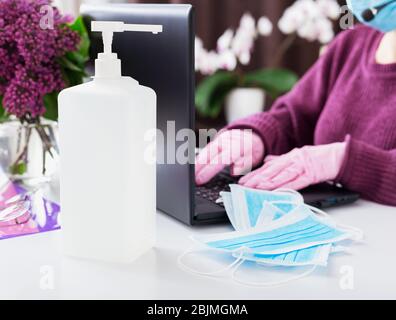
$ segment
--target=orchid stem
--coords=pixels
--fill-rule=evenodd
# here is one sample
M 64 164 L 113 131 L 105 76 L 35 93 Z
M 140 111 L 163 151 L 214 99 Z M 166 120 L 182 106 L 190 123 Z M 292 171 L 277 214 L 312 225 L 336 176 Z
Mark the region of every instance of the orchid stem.
M 295 33 L 288 35 L 282 42 L 280 46 L 278 48 L 270 64 L 271 67 L 278 67 L 283 58 L 285 54 L 291 47 L 294 43 L 297 37 L 297 34 Z

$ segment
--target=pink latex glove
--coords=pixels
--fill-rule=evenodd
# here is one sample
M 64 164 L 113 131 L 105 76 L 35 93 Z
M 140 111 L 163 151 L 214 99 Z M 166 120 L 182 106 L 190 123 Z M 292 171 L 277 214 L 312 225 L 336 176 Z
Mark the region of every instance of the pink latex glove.
M 264 165 L 260 168 L 248 174 L 240 179 L 239 183 L 247 187 L 268 190 L 273 190 L 279 188 L 287 188 L 297 190 L 302 189 L 310 185 L 333 180 L 336 178 L 340 171 L 346 151 L 347 142 L 317 146 L 306 146 L 302 148 L 295 149 L 288 153 L 281 156 L 270 156 L 266 157 Z
M 249 130 L 241 130 L 235 129 L 221 132 L 217 137 L 202 150 L 196 158 L 195 167 L 195 173 L 197 186 L 207 183 L 227 166 L 230 166 L 231 174 L 237 176 L 250 171 L 262 161 L 264 156 L 264 143 L 258 135 Z

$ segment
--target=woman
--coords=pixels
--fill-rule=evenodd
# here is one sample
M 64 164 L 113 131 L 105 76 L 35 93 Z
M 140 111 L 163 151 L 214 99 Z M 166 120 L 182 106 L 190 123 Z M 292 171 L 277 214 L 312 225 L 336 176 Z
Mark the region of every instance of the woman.
M 349 6 L 358 18 L 368 26 L 360 26 L 342 33 L 334 40 L 325 53 L 300 81 L 290 93 L 277 100 L 270 112 L 264 112 L 235 122 L 222 131 L 212 143 L 207 146 L 197 159 L 196 170 L 196 182 L 200 185 L 209 181 L 226 165 L 214 163 L 226 153 L 230 155 L 231 172 L 235 175 L 243 173 L 247 168 L 245 164 L 250 161 L 257 168 L 240 179 L 239 183 L 248 187 L 269 190 L 280 188 L 290 188 L 298 190 L 312 184 L 327 181 L 334 181 L 351 190 L 359 192 L 364 198 L 386 204 L 396 205 L 396 1 L 390 1 L 384 5 L 384 1 L 350 0 Z M 241 144 L 246 135 L 253 141 L 252 148 L 234 154 L 229 150 L 233 146 Z M 250 133 L 241 129 L 251 129 Z

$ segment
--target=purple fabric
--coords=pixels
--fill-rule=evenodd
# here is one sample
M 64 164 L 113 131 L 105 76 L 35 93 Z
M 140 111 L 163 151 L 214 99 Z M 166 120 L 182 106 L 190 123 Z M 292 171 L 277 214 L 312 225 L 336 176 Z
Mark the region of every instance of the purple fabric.
M 285 153 L 294 148 L 306 145 L 318 145 L 344 141 L 348 142 L 347 153 L 337 180 L 347 188 L 361 193 L 364 198 L 386 204 L 396 205 L 396 64 L 380 65 L 375 63 L 375 53 L 384 34 L 368 27 L 361 26 L 352 30 L 344 31 L 334 40 L 325 53 L 300 81 L 291 92 L 276 101 L 271 111 L 254 115 L 231 124 L 227 129 L 250 128 L 260 135 L 266 145 L 266 153 L 278 155 Z

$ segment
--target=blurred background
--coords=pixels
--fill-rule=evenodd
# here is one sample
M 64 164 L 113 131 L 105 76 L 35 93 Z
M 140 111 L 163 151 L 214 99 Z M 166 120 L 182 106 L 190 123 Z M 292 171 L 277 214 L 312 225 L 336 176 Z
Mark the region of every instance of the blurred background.
M 196 8 L 196 33 L 203 41 L 206 47 L 215 49 L 217 40 L 226 29 L 231 28 L 237 29 L 242 15 L 249 11 L 256 19 L 262 16 L 266 16 L 274 23 L 279 20 L 287 8 L 293 4 L 296 0 L 189 0 L 163 0 L 154 2 L 159 3 L 190 3 Z M 317 60 L 320 47 L 320 42 L 308 42 L 303 39 L 297 39 L 292 47 L 280 62 L 281 65 L 291 69 L 301 75 Z M 271 36 L 259 39 L 256 45 L 254 54 L 251 62 L 247 68 L 253 70 L 267 65 L 271 60 L 276 49 L 286 36 L 275 29 Z M 129 0 L 129 2 L 136 3 L 152 3 L 154 0 Z M 337 2 L 341 5 L 345 5 L 345 0 L 341 0 Z M 337 33 L 340 30 L 336 28 Z
M 155 0 L 58 0 L 54 2 L 64 11 L 77 14 L 80 3 L 100 4 L 105 3 L 190 3 L 195 7 L 196 17 L 196 80 L 197 86 L 196 103 L 198 128 L 205 127 L 219 128 L 236 119 L 270 108 L 276 98 L 289 91 L 298 80 L 315 62 L 324 48 L 340 31 L 339 20 L 343 13 L 342 9 L 346 4 L 346 0 Z
M 79 11 L 81 4 L 99 5 L 109 3 L 141 3 L 176 4 L 189 3 L 195 7 L 196 19 L 196 35 L 190 41 L 195 42 L 195 73 L 190 76 L 196 80 L 195 101 L 196 129 L 219 129 L 238 119 L 270 109 L 276 99 L 290 91 L 304 74 L 326 50 L 343 25 L 343 29 L 352 26 L 344 20 L 353 20 L 353 16 L 347 11 L 344 0 L 59 0 L 44 2 L 59 7 L 62 14 L 52 15 L 52 19 L 43 19 L 55 9 L 51 6 L 47 6 L 48 13 L 43 12 L 42 2 L 19 0 L 19 6 L 12 0 L 1 0 L 0 24 L 5 31 L 0 44 L 0 128 L 2 132 L 4 157 L 0 157 L 0 167 L 6 168 L 10 178 L 28 181 L 44 181 L 56 177 L 59 157 L 57 137 L 58 103 L 59 91 L 80 84 L 90 79 L 87 70 L 88 63 L 96 58 L 84 20 Z M 24 19 L 12 19 L 23 14 L 30 19 L 28 24 Z M 36 35 L 34 45 L 30 41 L 32 34 Z M 47 33 L 47 28 L 53 28 L 56 32 Z M 132 51 L 134 43 L 128 43 Z M 191 106 L 186 100 L 186 108 Z
M 67 11 L 75 14 L 80 3 L 89 3 L 93 4 L 110 3 L 190 3 L 196 8 L 196 31 L 198 36 L 203 40 L 206 47 L 211 48 L 215 48 L 218 37 L 228 28 L 237 28 L 241 17 L 246 12 L 250 12 L 254 17 L 258 18 L 264 15 L 274 22 L 278 21 L 284 13 L 285 9 L 291 6 L 297 0 L 106 0 L 89 0 L 83 1 L 65 0 L 59 0 L 54 2 L 56 2 Z M 316 61 L 321 44 L 318 42 L 308 42 L 302 39 L 297 39 L 293 46 L 281 62 L 281 65 L 292 69 L 300 75 L 301 75 Z M 273 55 L 273 51 L 282 41 L 286 35 L 276 31 L 269 37 L 260 39 L 257 43 L 252 61 L 248 68 L 252 69 L 256 69 L 267 64 Z M 346 5 L 346 0 L 336 0 L 341 5 Z M 335 32 L 340 31 L 336 23 L 335 25 Z

